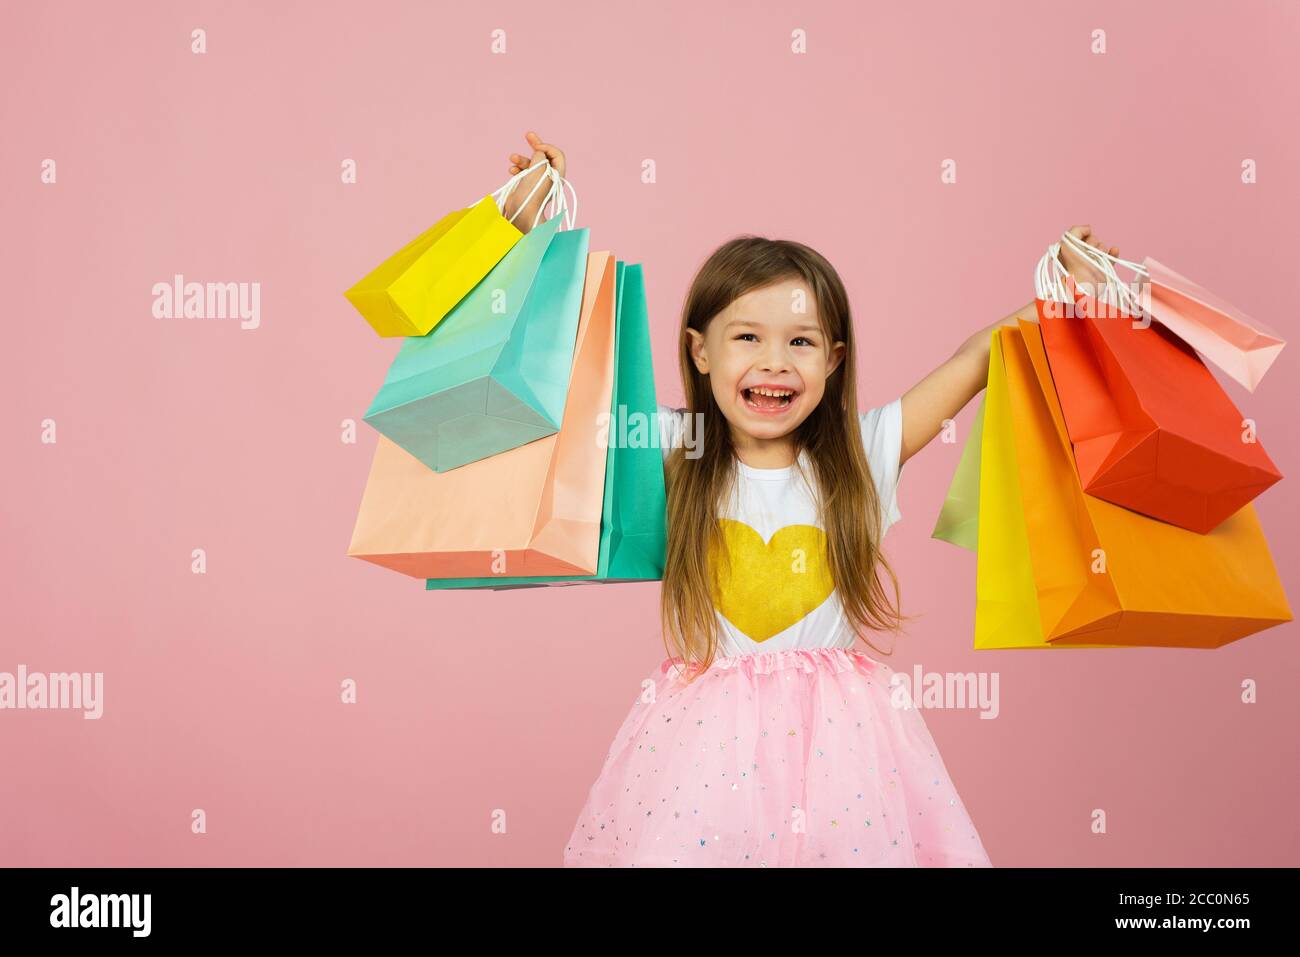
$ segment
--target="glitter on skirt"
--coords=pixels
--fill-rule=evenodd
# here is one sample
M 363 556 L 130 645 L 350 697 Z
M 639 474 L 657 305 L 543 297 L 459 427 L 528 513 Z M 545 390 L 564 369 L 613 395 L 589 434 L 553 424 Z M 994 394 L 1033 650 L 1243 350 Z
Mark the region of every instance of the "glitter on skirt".
M 890 667 L 857 650 L 826 647 L 722 657 L 689 685 L 679 676 L 675 658 L 663 661 L 619 729 L 564 851 L 564 866 L 743 866 L 992 867 L 919 710 L 891 705 Z

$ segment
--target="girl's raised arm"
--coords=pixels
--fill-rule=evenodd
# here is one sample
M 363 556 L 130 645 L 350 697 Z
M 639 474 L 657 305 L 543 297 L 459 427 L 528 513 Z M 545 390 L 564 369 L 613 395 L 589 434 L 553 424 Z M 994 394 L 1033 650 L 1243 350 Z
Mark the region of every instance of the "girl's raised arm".
M 991 335 L 995 328 L 1017 325 L 1018 319 L 1037 322 L 1036 303 L 1032 301 L 1005 318 L 982 329 L 968 338 L 949 358 L 902 395 L 903 432 L 900 465 L 931 441 L 941 430 L 945 420 L 953 418 L 986 385 Z M 1077 282 L 1101 283 L 1104 277 L 1082 256 L 1063 243 L 1061 250 L 1062 263 Z M 1092 235 L 1090 225 L 1073 226 L 1070 232 L 1098 249 L 1106 250 L 1106 246 Z M 1109 247 L 1111 256 L 1118 256 L 1118 247 Z

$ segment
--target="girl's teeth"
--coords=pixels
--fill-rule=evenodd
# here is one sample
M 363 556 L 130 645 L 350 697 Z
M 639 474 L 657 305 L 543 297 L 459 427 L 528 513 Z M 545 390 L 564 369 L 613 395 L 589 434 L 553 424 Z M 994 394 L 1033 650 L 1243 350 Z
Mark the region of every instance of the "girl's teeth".
M 746 401 L 757 407 L 770 409 L 783 408 L 791 404 L 793 400 L 793 390 L 786 392 L 779 392 L 775 390 L 756 388 L 745 389 L 746 395 Z M 760 397 L 764 398 L 775 399 L 774 403 L 764 403 L 759 401 Z

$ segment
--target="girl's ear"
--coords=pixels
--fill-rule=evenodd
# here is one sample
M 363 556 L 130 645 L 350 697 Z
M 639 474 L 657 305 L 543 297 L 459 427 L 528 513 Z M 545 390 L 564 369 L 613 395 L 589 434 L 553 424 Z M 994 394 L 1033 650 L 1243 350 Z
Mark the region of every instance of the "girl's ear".
M 708 362 L 703 334 L 696 329 L 688 328 L 687 332 L 691 340 L 690 345 L 691 356 L 698 371 L 702 374 L 708 374 Z
M 839 367 L 843 360 L 846 352 L 846 344 L 842 341 L 837 341 L 832 347 L 830 357 L 828 362 L 827 375 L 828 378 Z

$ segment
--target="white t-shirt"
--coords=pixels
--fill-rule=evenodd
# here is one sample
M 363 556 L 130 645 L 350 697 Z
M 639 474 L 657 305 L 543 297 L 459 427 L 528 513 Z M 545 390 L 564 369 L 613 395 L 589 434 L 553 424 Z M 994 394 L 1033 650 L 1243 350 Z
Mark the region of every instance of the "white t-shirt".
M 800 648 L 852 647 L 856 639 L 840 606 L 825 558 L 825 539 L 812 490 L 794 465 L 775 469 L 754 468 L 737 460 L 736 489 L 720 515 L 727 547 L 732 557 L 732 572 L 724 573 L 714 600 L 722 627 L 718 656 L 731 656 Z M 860 433 L 882 509 L 882 533 L 901 517 L 897 503 L 897 488 L 901 474 L 902 398 L 859 414 Z M 672 449 L 683 442 L 687 411 L 658 405 L 664 461 Z M 813 473 L 805 458 L 805 468 L 811 480 Z

